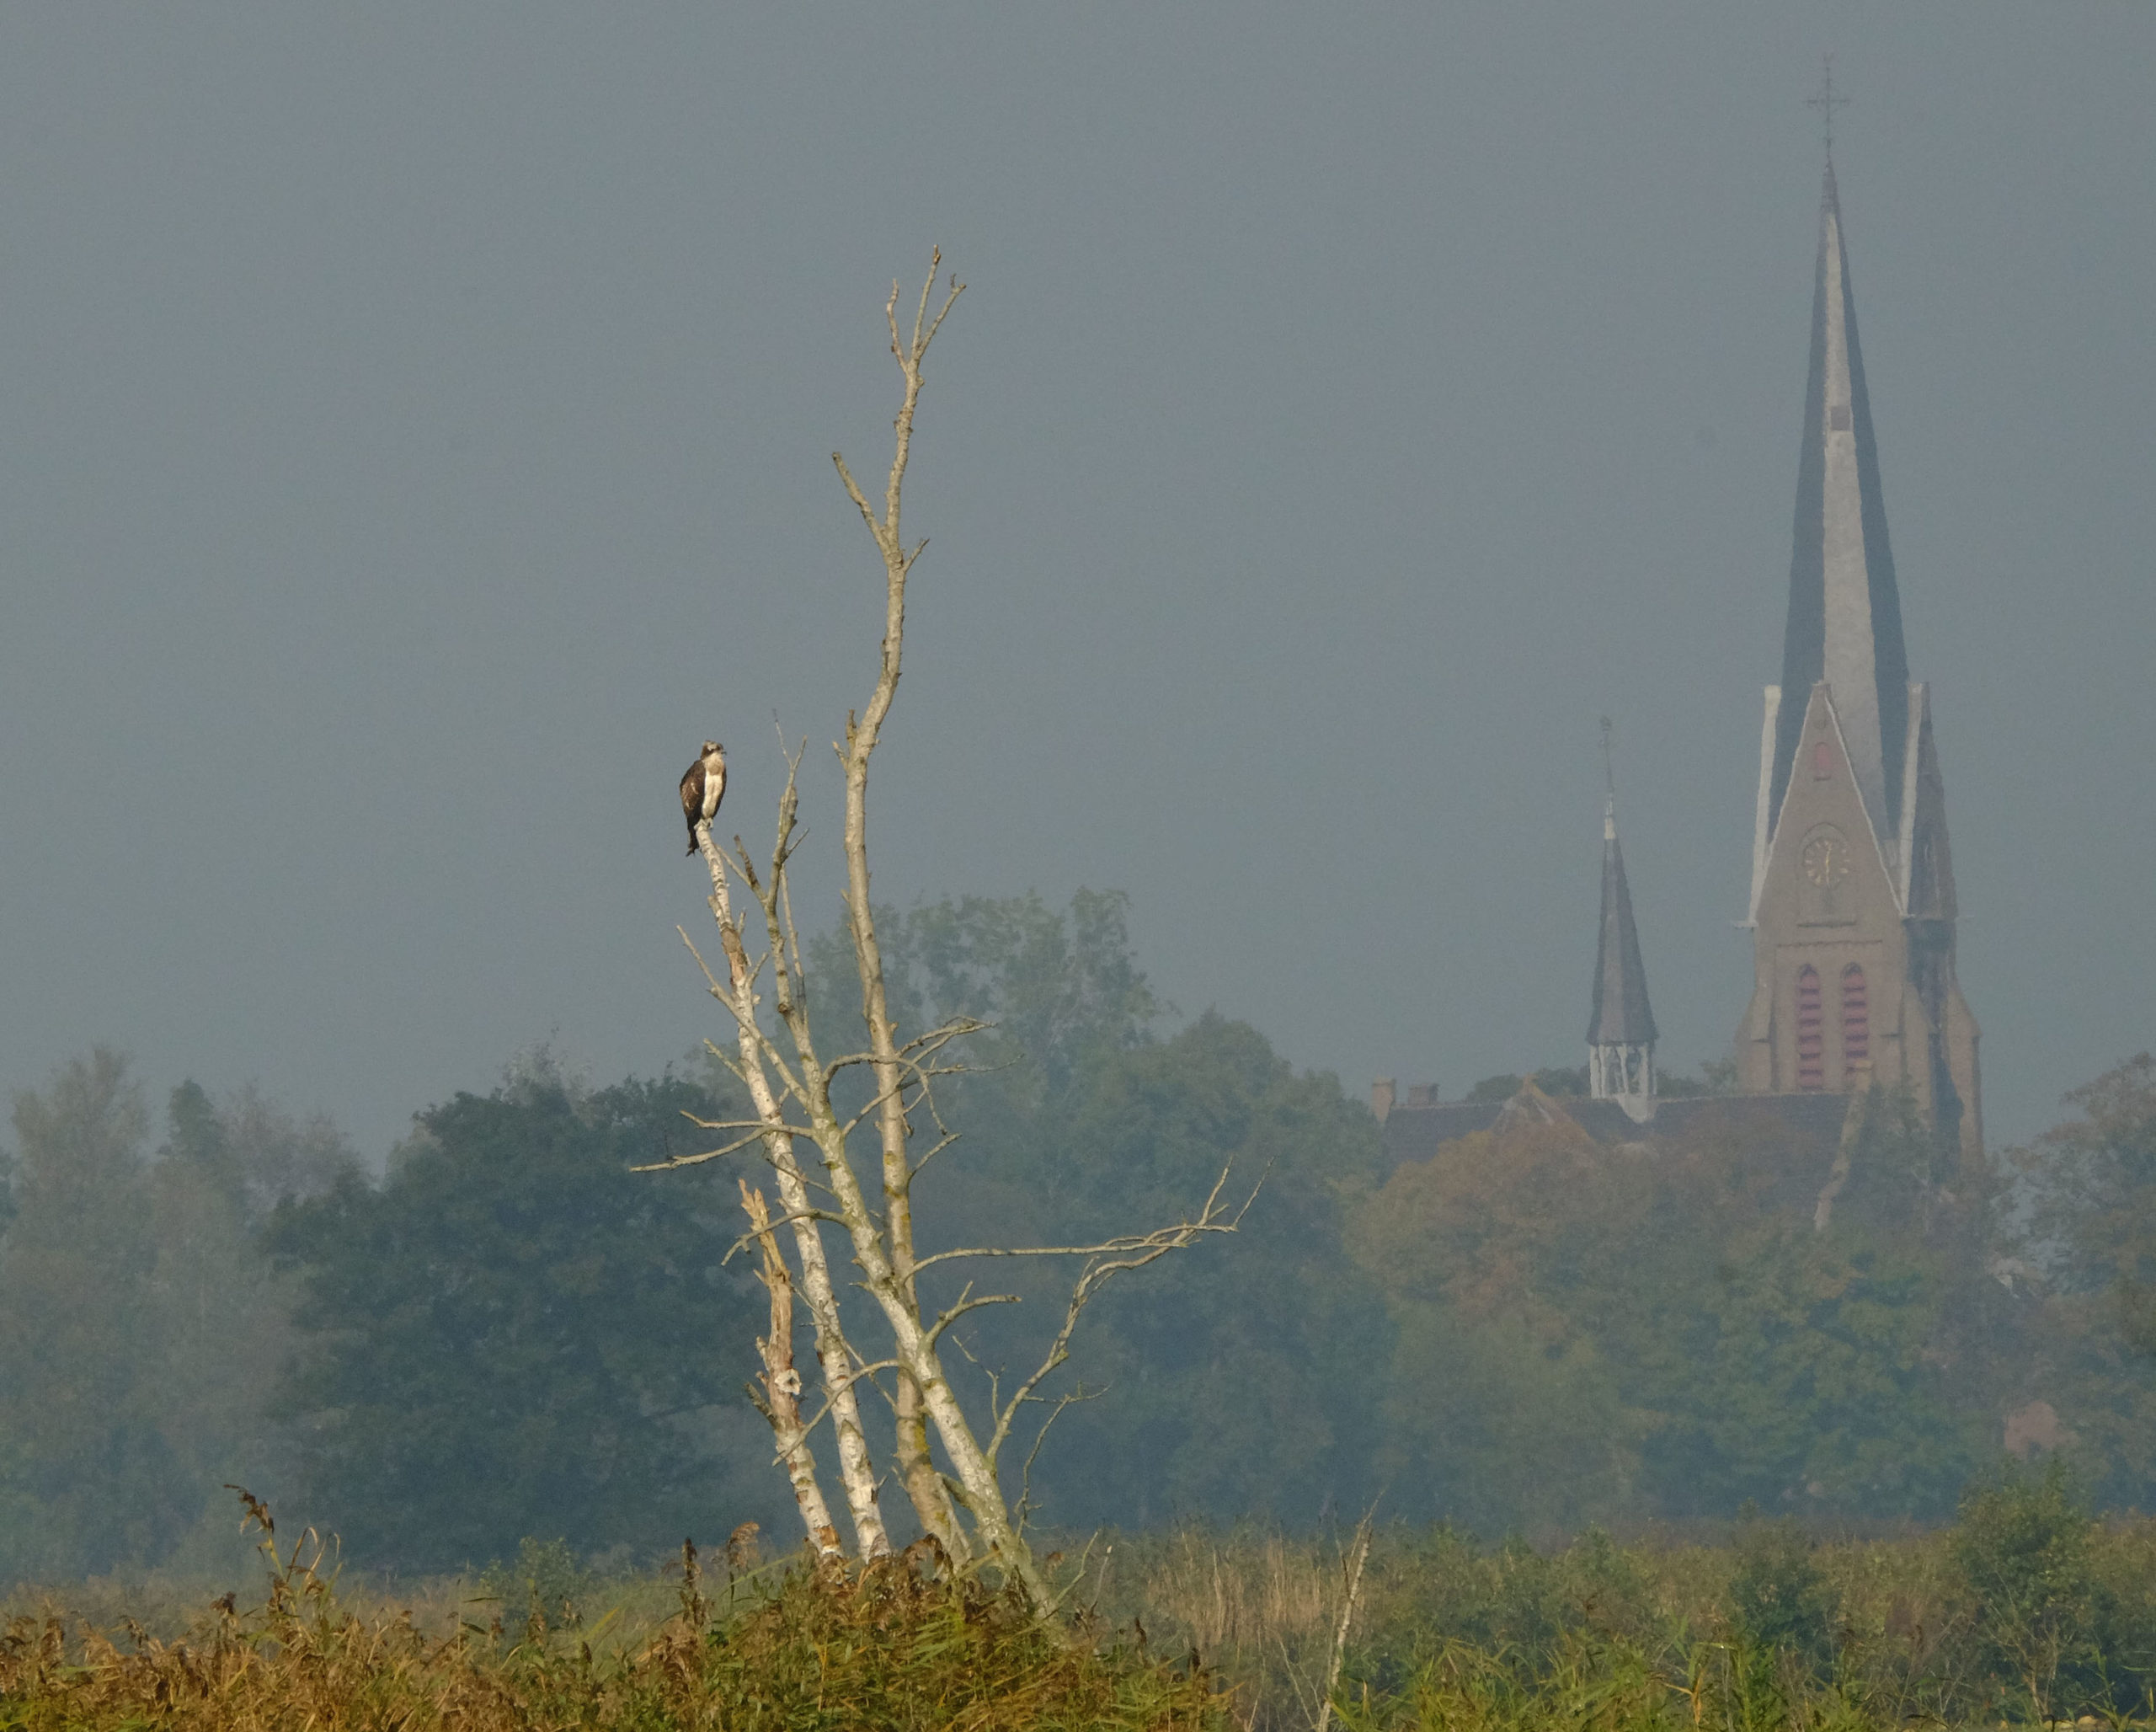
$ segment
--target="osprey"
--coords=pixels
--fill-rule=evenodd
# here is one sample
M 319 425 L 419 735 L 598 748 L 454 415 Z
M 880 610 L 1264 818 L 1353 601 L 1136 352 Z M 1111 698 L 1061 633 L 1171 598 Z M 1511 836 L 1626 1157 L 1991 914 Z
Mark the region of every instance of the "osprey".
M 699 823 L 714 819 L 726 788 L 726 763 L 723 746 L 708 740 L 703 743 L 702 753 L 680 780 L 680 794 L 689 834 L 688 853 L 693 855 L 698 851 L 697 828 Z

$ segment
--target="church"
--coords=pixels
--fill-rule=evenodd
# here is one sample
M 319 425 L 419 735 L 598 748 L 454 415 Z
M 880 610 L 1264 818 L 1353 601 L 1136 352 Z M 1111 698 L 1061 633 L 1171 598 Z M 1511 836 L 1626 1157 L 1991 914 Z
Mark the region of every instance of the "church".
M 1780 683 L 1765 687 L 1747 920 L 1753 947 L 1754 989 L 1734 1033 L 1735 1094 L 1661 1097 L 1655 1066 L 1656 1029 L 1618 834 L 1614 786 L 1605 808 L 1600 922 L 1593 966 L 1584 1095 L 1548 1096 L 1529 1082 L 1514 1100 L 1440 1102 L 1433 1087 L 1408 1089 L 1405 1101 L 1381 1078 L 1371 1098 L 1393 1160 L 1428 1159 L 1441 1144 L 1523 1111 L 1565 1114 L 1603 1143 L 1669 1136 L 1703 1113 L 1750 1115 L 1830 1154 L 1871 1087 L 1906 1088 L 1947 1160 L 1979 1161 L 1983 1150 L 1977 1028 L 1956 978 L 1956 901 L 1941 773 L 1926 684 L 1911 683 L 1838 193 L 1830 157 L 1822 189 L 1809 365 Z

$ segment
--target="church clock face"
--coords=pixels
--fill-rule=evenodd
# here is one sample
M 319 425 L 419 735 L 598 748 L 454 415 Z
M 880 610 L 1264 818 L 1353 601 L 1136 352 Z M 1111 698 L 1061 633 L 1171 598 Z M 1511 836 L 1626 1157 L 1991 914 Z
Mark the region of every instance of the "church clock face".
M 1830 889 L 1845 878 L 1849 870 L 1848 846 L 1841 836 L 1830 831 L 1815 835 L 1806 842 L 1801 856 L 1800 864 L 1807 882 L 1820 889 Z

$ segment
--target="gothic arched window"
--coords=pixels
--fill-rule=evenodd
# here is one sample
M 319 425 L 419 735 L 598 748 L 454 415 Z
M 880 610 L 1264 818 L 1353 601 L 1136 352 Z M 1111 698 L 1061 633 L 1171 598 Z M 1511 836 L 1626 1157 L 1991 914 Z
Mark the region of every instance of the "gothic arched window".
M 1825 1087 L 1822 992 L 1820 977 L 1816 969 L 1807 965 L 1798 972 L 1796 986 L 1796 1017 L 1797 1063 L 1796 1086 L 1800 1091 L 1821 1092 Z
M 1865 974 L 1860 965 L 1854 963 L 1845 967 L 1841 976 L 1841 1024 L 1844 1087 L 1854 1084 L 1859 1068 L 1868 1066 L 1870 1059 L 1868 992 Z
M 1829 744 L 1822 739 L 1814 746 L 1812 774 L 1816 779 L 1827 779 L 1832 777 L 1833 766 L 1833 755 Z

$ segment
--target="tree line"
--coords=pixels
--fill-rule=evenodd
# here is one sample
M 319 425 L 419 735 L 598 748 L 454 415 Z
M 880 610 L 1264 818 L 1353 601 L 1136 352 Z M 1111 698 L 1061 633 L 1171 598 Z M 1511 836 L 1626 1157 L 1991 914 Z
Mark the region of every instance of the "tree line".
M 2156 1061 L 2138 1057 L 2076 1092 L 2064 1122 L 1977 1187 L 1935 1178 L 1924 1129 L 1892 1095 L 1876 1096 L 1830 1223 L 1774 1193 L 1773 1152 L 1729 1130 L 1613 1151 L 1551 1122 L 1476 1135 L 1390 1171 L 1374 1120 L 1330 1074 L 1295 1072 L 1251 1025 L 1213 1013 L 1172 1024 L 1131 951 L 1120 895 L 1082 893 L 1060 910 L 1033 898 L 954 900 L 883 917 L 894 1013 L 911 1027 L 960 1013 L 991 1024 L 939 1106 L 958 1139 L 921 1177 L 922 1246 L 1069 1243 L 1174 1212 L 1226 1166 L 1262 1183 L 1236 1234 L 1197 1244 L 1103 1294 L 1051 1395 L 1067 1396 L 1029 1473 L 1034 1520 L 1056 1529 L 1261 1516 L 1300 1526 L 1378 1499 L 1394 1515 L 1540 1536 L 1625 1521 L 1729 1517 L 1747 1508 L 1831 1520 L 1944 1519 L 2023 1416 L 2020 1446 L 2068 1458 L 2105 1504 L 2146 1506 L 2156 1480 Z M 758 1519 L 775 1537 L 798 1533 L 768 1430 L 744 1398 L 767 1302 L 742 1255 L 734 1166 L 636 1171 L 710 1145 L 707 1124 L 743 1117 L 739 1082 L 707 1063 L 593 1089 L 542 1051 L 491 1087 L 427 1109 L 378 1174 L 325 1121 L 293 1117 L 257 1091 L 173 1090 L 157 1129 L 124 1059 L 98 1051 L 16 1098 L 0 1229 L 0 1576 L 43 1580 L 228 1555 L 227 1481 L 267 1492 L 376 1566 L 431 1570 L 509 1555 L 533 1534 L 627 1558 Z M 1022 1270 L 1018 1303 L 977 1312 L 957 1332 L 961 1380 L 1029 1365 L 1062 1316 L 1054 1279 Z M 927 1303 L 948 1303 L 958 1280 L 929 1270 Z

